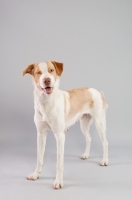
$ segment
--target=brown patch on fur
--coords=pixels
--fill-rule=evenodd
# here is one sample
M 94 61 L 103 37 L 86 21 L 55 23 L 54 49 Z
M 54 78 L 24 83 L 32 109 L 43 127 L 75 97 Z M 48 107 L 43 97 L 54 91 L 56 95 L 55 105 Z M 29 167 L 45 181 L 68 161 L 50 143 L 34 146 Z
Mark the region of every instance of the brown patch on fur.
M 106 110 L 108 106 L 105 99 L 103 92 L 100 92 L 102 100 L 104 110 L 105 108 Z
M 39 67 L 39 63 L 33 63 L 35 64 L 31 64 L 27 66 L 27 67 L 23 72 L 23 76 L 27 73 L 31 74 L 33 77 L 37 86 L 40 88 L 39 83 L 39 79 L 42 73 Z
M 39 67 L 39 64 L 35 64 L 35 68 L 33 76 L 36 84 L 40 89 L 39 80 L 42 73 Z
M 63 63 L 59 63 L 55 61 L 51 61 L 53 64 L 56 70 L 57 75 L 60 76 L 61 76 L 61 75 L 63 71 Z
M 68 116 L 69 117 L 71 117 L 75 115 L 86 106 L 90 108 L 92 108 L 94 105 L 94 101 L 93 101 L 91 92 L 87 89 L 89 88 L 79 88 L 75 89 L 67 91 L 69 93 L 70 109 Z
M 46 63 L 48 68 L 48 72 L 54 77 L 55 81 L 57 77 L 57 73 L 54 65 L 51 61 L 47 61 Z
M 33 75 L 35 67 L 36 64 L 31 64 L 26 67 L 26 68 L 23 72 L 23 76 L 27 73 L 31 74 L 32 75 Z

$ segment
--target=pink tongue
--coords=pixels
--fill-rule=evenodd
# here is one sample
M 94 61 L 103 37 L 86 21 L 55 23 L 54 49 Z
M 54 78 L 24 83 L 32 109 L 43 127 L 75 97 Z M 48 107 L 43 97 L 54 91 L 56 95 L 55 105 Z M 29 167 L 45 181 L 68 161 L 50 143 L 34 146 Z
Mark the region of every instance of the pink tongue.
M 45 88 L 46 91 L 49 92 L 51 91 L 51 88 Z
M 51 93 L 52 89 L 53 88 L 48 87 L 50 88 L 47 87 L 47 88 L 42 89 L 46 92 L 44 93 Z

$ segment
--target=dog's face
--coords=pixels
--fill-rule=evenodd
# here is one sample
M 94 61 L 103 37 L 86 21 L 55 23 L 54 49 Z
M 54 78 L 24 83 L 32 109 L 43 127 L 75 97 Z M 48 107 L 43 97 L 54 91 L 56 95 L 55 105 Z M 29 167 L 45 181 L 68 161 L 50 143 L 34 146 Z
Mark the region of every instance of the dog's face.
M 63 69 L 63 63 L 59 63 L 54 61 L 50 61 L 42 63 L 37 63 L 29 65 L 23 72 L 23 76 L 24 75 L 27 73 L 31 74 L 33 76 L 35 84 L 39 89 L 39 90 L 45 94 L 49 95 L 50 94 L 53 92 L 56 81 L 57 83 L 58 77 L 59 76 L 61 76 Z

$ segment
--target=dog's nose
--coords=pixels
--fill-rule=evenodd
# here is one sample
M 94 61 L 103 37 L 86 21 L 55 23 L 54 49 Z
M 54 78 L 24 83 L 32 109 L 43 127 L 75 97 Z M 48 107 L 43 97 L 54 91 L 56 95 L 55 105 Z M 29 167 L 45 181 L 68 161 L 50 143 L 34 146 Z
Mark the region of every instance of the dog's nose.
M 46 78 L 44 79 L 44 83 L 47 87 L 49 84 L 50 86 L 51 80 L 50 78 Z

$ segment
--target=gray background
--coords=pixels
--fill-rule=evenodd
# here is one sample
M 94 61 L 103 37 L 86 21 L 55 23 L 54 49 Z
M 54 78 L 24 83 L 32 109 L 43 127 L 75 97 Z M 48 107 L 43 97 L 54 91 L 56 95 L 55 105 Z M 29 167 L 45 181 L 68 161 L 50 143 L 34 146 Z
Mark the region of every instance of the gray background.
M 0 50 L 1 54 L 0 65 L 0 87 L 1 91 L 0 108 L 0 199 L 4 200 L 11 199 L 27 200 L 46 199 L 46 200 L 55 199 L 83 200 L 88 199 L 101 199 L 114 200 L 112 199 L 128 200 L 132 199 L 132 133 L 131 118 L 132 108 L 131 104 L 132 100 L 132 83 L 131 79 L 132 75 L 132 0 L 66 0 L 47 0 L 33 1 L 25 0 L 21 1 L 17 0 L 0 0 Z M 85 141 L 78 124 L 71 128 L 66 137 L 65 156 L 64 187 L 62 190 L 53 190 L 51 186 L 55 177 L 56 155 L 56 146 L 53 134 L 49 133 L 46 147 L 45 162 L 41 176 L 36 182 L 26 180 L 26 176 L 34 170 L 36 163 L 36 131 L 33 120 L 34 109 L 33 108 L 33 88 L 31 78 L 29 75 L 22 77 L 22 72 L 29 63 L 46 61 L 53 60 L 63 62 L 65 67 L 61 80 L 60 88 L 64 90 L 72 88 L 85 86 L 92 87 L 104 92 L 109 106 L 107 114 L 107 138 L 109 142 L 109 167 L 100 167 L 99 163 L 102 157 L 102 146 L 94 125 L 91 129 L 92 142 L 90 158 L 84 162 L 78 157 L 83 153 L 85 146 Z

